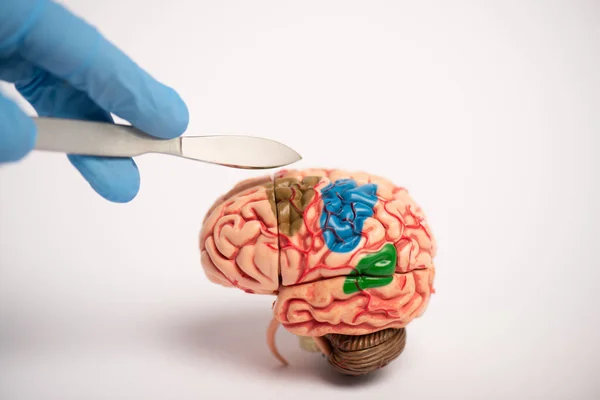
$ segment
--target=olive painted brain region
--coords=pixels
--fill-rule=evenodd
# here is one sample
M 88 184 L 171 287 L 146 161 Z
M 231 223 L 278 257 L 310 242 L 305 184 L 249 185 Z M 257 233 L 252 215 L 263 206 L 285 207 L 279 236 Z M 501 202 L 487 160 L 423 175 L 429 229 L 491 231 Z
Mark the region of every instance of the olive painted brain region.
M 208 279 L 223 286 L 239 288 L 249 293 L 277 295 L 274 307 L 274 322 L 302 339 L 304 349 L 312 342 L 315 350 L 324 353 L 335 367 L 344 373 L 358 375 L 380 368 L 398 356 L 404 347 L 406 325 L 424 313 L 433 290 L 436 243 L 423 211 L 406 190 L 381 177 L 338 170 L 310 169 L 306 170 L 283 170 L 270 177 L 253 178 L 240 183 L 216 202 L 206 215 L 200 237 L 201 260 Z

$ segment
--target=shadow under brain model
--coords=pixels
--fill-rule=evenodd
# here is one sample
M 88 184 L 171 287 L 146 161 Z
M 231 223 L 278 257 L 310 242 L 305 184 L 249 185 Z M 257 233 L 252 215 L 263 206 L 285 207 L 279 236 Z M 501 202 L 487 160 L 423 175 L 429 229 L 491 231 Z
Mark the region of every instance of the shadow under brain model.
M 250 179 L 239 183 L 228 193 L 218 199 L 207 213 L 200 234 L 201 263 L 209 280 L 225 287 L 234 287 L 251 294 L 276 296 L 271 322 L 267 330 L 267 342 L 272 354 L 284 364 L 288 364 L 275 345 L 275 335 L 279 325 L 298 337 L 300 348 L 312 353 L 321 354 L 335 371 L 352 376 L 365 375 L 385 367 L 402 353 L 406 344 L 406 325 L 425 312 L 434 287 L 436 242 L 422 210 L 405 189 L 383 178 L 365 173 L 320 169 L 282 170 L 274 175 Z M 258 325 L 254 319 L 243 329 Z
M 203 360 L 218 360 L 219 364 L 226 365 L 226 369 L 236 369 L 243 372 L 263 376 L 274 372 L 278 372 L 278 379 L 287 379 L 295 381 L 320 379 L 335 385 L 352 387 L 357 384 L 363 385 L 376 382 L 382 374 L 371 374 L 356 378 L 338 374 L 333 371 L 318 359 L 312 358 L 305 359 L 299 351 L 291 354 L 295 366 L 293 370 L 282 369 L 280 365 L 274 364 L 269 354 L 265 352 L 264 333 L 264 325 L 269 322 L 269 316 L 259 309 L 245 309 L 243 310 L 228 310 L 208 317 L 198 318 L 184 318 L 169 321 L 168 330 L 168 336 L 169 342 L 185 352 Z M 282 343 L 284 347 L 288 348 L 296 344 L 292 337 L 284 337 Z

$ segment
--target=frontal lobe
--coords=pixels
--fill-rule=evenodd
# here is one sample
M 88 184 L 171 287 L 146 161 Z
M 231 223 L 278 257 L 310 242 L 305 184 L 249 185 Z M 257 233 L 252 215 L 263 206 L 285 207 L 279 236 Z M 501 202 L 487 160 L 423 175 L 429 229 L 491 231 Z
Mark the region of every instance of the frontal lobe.
M 209 281 L 228 287 L 236 287 L 251 293 L 269 294 L 276 293 L 279 287 L 278 242 L 277 218 L 272 209 L 274 202 L 271 177 L 260 177 L 241 182 L 230 191 L 216 201 L 205 217 L 200 236 L 201 262 Z

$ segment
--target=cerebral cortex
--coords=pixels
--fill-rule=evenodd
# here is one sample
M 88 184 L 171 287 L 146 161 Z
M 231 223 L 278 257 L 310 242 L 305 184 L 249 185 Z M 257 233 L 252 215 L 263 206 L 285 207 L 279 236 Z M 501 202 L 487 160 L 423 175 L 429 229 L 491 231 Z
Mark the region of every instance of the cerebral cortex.
M 290 332 L 303 336 L 320 336 L 328 334 L 362 335 L 388 328 L 402 328 L 424 313 L 434 288 L 436 242 L 423 211 L 406 190 L 379 176 L 342 170 L 306 169 L 280 171 L 274 175 L 251 179 L 241 182 L 216 201 L 205 217 L 200 236 L 201 261 L 208 279 L 222 286 L 238 288 L 249 293 L 277 295 L 273 310 L 275 319 Z

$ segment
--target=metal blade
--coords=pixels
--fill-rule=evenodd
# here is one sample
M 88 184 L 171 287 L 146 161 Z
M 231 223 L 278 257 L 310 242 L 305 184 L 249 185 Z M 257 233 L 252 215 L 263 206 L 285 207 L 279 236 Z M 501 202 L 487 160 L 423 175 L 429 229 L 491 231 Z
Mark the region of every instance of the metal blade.
M 303 158 L 295 151 L 282 143 L 268 139 L 250 136 L 236 136 L 223 135 L 217 136 L 181 137 L 181 156 L 187 158 L 235 168 L 250 169 L 265 169 L 281 167 L 298 161 Z

